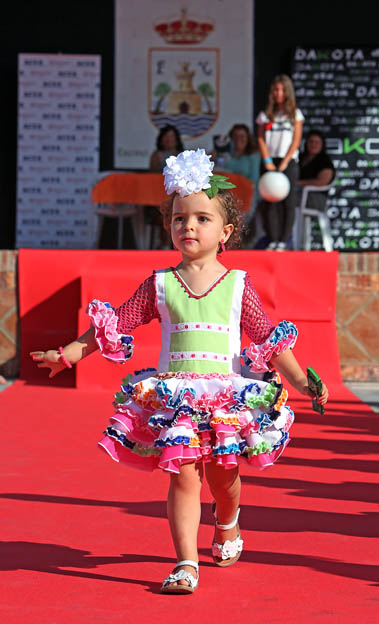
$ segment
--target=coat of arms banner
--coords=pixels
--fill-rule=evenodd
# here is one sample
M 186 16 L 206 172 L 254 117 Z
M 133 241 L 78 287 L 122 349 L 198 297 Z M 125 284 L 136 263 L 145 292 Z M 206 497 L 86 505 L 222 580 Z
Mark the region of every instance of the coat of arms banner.
M 231 126 L 236 122 L 252 125 L 253 79 L 253 0 L 209 0 L 206 4 L 202 0 L 180 3 L 176 0 L 116 0 L 115 31 L 116 35 L 115 88 L 115 116 L 114 167 L 126 169 L 147 169 L 159 129 L 169 124 L 177 128 L 187 149 L 202 147 L 208 150 L 212 149 L 212 139 L 214 135 L 227 133 Z

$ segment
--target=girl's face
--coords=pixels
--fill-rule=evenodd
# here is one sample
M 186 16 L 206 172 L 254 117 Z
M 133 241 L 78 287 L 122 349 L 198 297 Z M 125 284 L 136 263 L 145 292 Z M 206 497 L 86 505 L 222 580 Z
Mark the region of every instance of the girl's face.
M 176 147 L 176 136 L 173 130 L 169 130 L 162 136 L 161 141 L 161 143 L 163 150 L 168 152 L 175 151 Z
M 217 196 L 211 199 L 202 191 L 182 198 L 177 195 L 174 201 L 171 223 L 171 235 L 174 246 L 185 256 L 195 258 L 216 255 L 218 250 L 221 239 L 227 240 L 233 230 L 233 224 L 225 225 L 219 201 Z
M 285 91 L 283 84 L 284 83 L 278 82 L 273 85 L 272 90 L 273 97 L 276 104 L 279 105 L 283 104 L 286 96 Z
M 321 152 L 323 147 L 323 142 L 321 138 L 317 135 L 310 135 L 306 143 L 306 150 L 309 155 L 314 156 L 315 156 Z
M 235 129 L 232 134 L 232 140 L 234 147 L 235 152 L 238 154 L 242 154 L 244 153 L 248 143 L 248 138 L 246 133 L 245 130 L 241 129 Z

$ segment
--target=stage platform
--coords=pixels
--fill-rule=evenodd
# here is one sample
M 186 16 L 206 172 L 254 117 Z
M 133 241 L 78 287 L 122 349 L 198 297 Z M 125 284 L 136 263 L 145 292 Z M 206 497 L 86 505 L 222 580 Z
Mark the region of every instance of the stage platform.
M 28 355 L 31 350 L 52 348 L 66 344 L 88 328 L 87 304 L 94 298 L 108 301 L 116 307 L 132 294 L 137 287 L 153 270 L 177 264 L 180 260 L 179 252 L 172 251 L 61 251 L 19 250 L 19 284 L 22 348 L 21 379 L 35 383 L 65 385 L 82 389 L 114 389 L 120 378 L 120 370 L 94 353 L 77 367 L 48 382 L 44 371 L 37 369 Z M 338 254 L 321 252 L 296 252 L 234 251 L 225 253 L 222 260 L 227 268 L 238 268 L 248 271 L 261 298 L 264 308 L 274 323 L 286 319 L 295 323 L 300 331 L 296 348 L 296 355 L 302 366 L 312 365 L 322 377 L 332 383 L 341 383 L 335 320 L 336 288 Z M 134 330 L 136 348 L 127 372 L 158 364 L 160 337 L 158 321 Z M 244 336 L 243 346 L 249 343 Z
M 168 480 L 167 474 L 142 472 L 119 466 L 96 448 L 111 410 L 112 393 L 129 369 L 105 363 L 112 372 L 101 381 L 103 360 L 95 354 L 88 359 L 92 366 L 81 375 L 66 371 L 51 384 L 44 371 L 31 368 L 26 354 L 30 349 L 60 346 L 85 324 L 83 316 L 87 295 L 113 299 L 116 305 L 128 295 L 134 279 L 138 282 L 153 268 L 178 263 L 175 252 L 151 252 L 150 259 L 138 252 L 71 252 L 22 252 L 20 256 L 20 302 L 22 314 L 23 362 L 22 378 L 0 393 L 0 406 L 5 437 L 1 455 L 2 541 L 0 551 L 2 620 L 8 624 L 76 624 L 102 622 L 130 622 L 141 624 L 149 620 L 173 624 L 186 617 L 198 622 L 283 622 L 291 624 L 377 622 L 379 503 L 377 444 L 379 432 L 375 413 L 344 387 L 340 379 L 334 317 L 336 268 L 335 254 L 232 252 L 225 256 L 225 265 L 248 269 L 273 320 L 285 317 L 297 323 L 301 332 L 296 352 L 303 365 L 312 364 L 328 382 L 331 396 L 325 417 L 312 413 L 309 401 L 290 390 L 290 402 L 296 414 L 291 443 L 275 466 L 261 472 L 242 467 L 241 531 L 246 546 L 238 564 L 222 570 L 212 564 L 210 549 L 213 533 L 209 490 L 205 483 L 202 494 L 203 510 L 199 535 L 200 561 L 200 586 L 193 596 L 160 596 L 160 583 L 174 565 L 175 557 L 168 530 L 165 508 Z M 147 334 L 140 334 L 135 351 L 144 340 Z M 157 342 L 148 345 L 148 349 L 158 349 Z

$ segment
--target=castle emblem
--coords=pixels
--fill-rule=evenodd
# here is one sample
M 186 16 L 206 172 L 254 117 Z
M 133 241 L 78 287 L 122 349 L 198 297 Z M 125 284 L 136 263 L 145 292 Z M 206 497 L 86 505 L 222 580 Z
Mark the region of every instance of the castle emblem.
M 184 138 L 192 138 L 200 136 L 209 130 L 217 122 L 219 105 L 219 50 L 212 48 L 152 48 L 149 52 L 149 113 L 151 121 L 158 129 L 168 124 L 175 125 Z
M 181 69 L 175 74 L 178 85 L 178 89 L 171 92 L 168 97 L 167 110 L 169 114 L 186 114 L 197 115 L 201 114 L 201 95 L 193 88 L 193 79 L 195 75 L 195 71 L 190 71 L 188 62 L 181 63 Z

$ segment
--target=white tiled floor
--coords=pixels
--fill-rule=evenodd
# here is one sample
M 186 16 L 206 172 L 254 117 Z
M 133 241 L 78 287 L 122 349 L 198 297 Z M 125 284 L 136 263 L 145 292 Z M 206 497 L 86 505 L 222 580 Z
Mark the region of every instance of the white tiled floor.
M 345 382 L 345 386 L 359 398 L 370 406 L 375 412 L 379 413 L 379 382 Z

